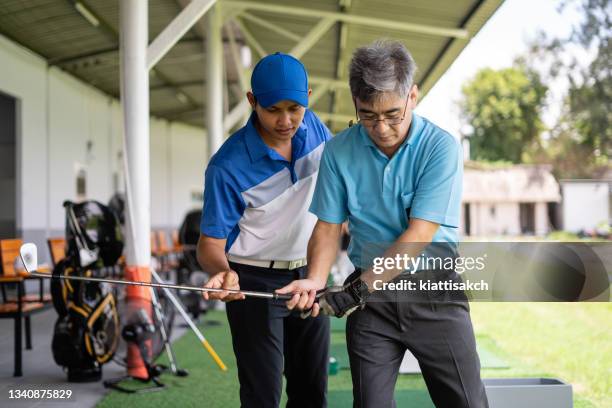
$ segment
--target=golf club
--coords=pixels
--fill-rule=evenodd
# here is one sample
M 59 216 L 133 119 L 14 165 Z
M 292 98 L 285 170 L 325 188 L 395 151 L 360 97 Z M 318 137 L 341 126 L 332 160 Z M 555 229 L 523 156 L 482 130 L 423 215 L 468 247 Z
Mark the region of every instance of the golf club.
M 115 279 L 75 276 L 54 276 L 50 274 L 35 272 L 38 266 L 37 261 L 37 248 L 35 244 L 31 243 L 26 243 L 21 246 L 20 251 L 20 256 L 28 275 L 40 278 L 58 279 L 92 282 L 108 283 L 115 284 L 141 286 L 183 290 L 202 292 L 217 293 L 226 292 L 232 294 L 242 294 L 249 297 L 263 298 L 277 300 L 290 300 L 292 295 L 263 292 L 213 288 L 209 288 L 159 283 L 135 281 L 130 281 Z

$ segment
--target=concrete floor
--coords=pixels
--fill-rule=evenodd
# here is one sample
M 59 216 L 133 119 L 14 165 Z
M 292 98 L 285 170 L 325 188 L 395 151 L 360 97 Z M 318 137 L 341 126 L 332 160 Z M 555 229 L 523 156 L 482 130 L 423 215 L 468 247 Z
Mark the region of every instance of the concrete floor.
M 52 308 L 32 316 L 32 350 L 23 350 L 23 377 L 13 377 L 14 363 L 14 319 L 0 319 L 0 407 L 4 408 L 63 407 L 86 408 L 93 407 L 110 391 L 103 387 L 102 382 L 82 383 L 69 383 L 66 375 L 53 359 L 51 348 L 53 329 L 57 316 L 56 311 Z M 9 390 L 18 389 L 60 389 L 72 391 L 72 399 L 55 402 L 36 400 L 17 400 L 9 398 Z M 113 361 L 103 366 L 103 380 L 118 377 L 125 374 L 126 369 Z M 186 329 L 181 318 L 177 312 L 172 338 L 174 340 L 182 335 Z

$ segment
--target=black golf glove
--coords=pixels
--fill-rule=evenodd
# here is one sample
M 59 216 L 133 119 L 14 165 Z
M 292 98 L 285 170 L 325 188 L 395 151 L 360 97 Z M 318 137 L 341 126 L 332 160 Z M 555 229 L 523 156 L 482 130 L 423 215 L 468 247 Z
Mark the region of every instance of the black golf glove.
M 369 294 L 367 284 L 360 279 L 360 273 L 356 270 L 346 279 L 343 286 L 339 287 L 329 287 L 319 300 L 319 305 L 323 313 L 329 315 L 333 315 L 340 318 L 348 315 L 357 309 L 365 307 L 365 301 Z

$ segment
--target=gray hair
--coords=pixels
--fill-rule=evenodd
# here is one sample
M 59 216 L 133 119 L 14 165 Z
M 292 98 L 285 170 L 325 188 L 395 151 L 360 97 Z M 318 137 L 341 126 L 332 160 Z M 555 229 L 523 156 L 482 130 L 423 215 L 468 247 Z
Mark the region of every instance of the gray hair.
M 349 69 L 350 73 L 349 82 L 352 96 L 364 102 L 370 102 L 379 98 L 389 92 L 396 92 L 402 98 L 406 97 L 413 83 L 413 78 L 417 68 L 413 58 L 408 50 L 401 42 L 392 40 L 377 40 L 371 44 L 357 48 L 353 54 Z

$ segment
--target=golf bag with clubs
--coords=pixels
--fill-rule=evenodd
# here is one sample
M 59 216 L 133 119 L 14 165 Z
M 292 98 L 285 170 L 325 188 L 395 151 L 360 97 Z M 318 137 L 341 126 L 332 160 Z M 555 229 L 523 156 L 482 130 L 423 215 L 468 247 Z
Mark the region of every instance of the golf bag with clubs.
M 97 282 L 81 282 L 56 279 L 51 280 L 51 292 L 54 306 L 59 316 L 55 325 L 52 343 L 52 351 L 55 362 L 67 371 L 69 381 L 74 382 L 98 381 L 101 377 L 102 365 L 112 359 L 117 349 L 120 336 L 120 327 L 117 300 L 110 285 Z M 53 276 L 66 275 L 75 275 L 89 277 L 103 277 L 114 271 L 123 249 L 123 238 L 115 215 L 105 206 L 95 201 L 86 201 L 78 204 L 67 201 L 63 204 L 66 211 L 66 257 L 54 267 Z
M 196 249 L 200 234 L 200 222 L 202 213 L 201 209 L 188 211 L 179 229 L 178 236 L 179 243 L 184 249 L 179 260 L 177 279 L 177 284 L 186 284 L 194 286 L 202 286 L 208 281 L 209 275 L 202 270 L 197 260 Z M 195 319 L 199 318 L 200 314 L 204 314 L 210 309 L 214 308 L 214 300 L 205 301 L 199 293 L 183 291 L 185 292 L 180 294 L 181 299 L 187 310 Z

